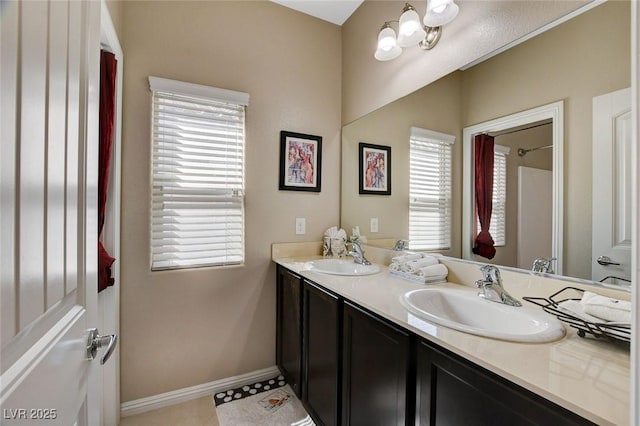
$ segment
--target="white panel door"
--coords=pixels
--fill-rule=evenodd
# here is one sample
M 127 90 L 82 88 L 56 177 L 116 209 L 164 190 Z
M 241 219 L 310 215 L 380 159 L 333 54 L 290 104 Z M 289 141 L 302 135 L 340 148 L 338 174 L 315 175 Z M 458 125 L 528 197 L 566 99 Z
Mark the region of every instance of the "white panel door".
M 631 93 L 630 89 L 625 89 L 593 98 L 593 177 L 592 264 L 592 280 L 618 284 L 628 284 L 625 280 L 631 280 L 631 240 L 633 219 L 632 214 L 632 148 Z
M 3 1 L 1 14 L 1 93 L 2 109 L 0 165 L 1 186 L 0 227 L 1 290 L 2 294 L 0 373 L 0 424 L 5 425 L 61 424 L 100 424 L 100 385 L 97 372 L 100 363 L 87 360 L 87 330 L 96 324 L 97 276 L 97 195 L 100 3 L 60 0 L 44 1 Z

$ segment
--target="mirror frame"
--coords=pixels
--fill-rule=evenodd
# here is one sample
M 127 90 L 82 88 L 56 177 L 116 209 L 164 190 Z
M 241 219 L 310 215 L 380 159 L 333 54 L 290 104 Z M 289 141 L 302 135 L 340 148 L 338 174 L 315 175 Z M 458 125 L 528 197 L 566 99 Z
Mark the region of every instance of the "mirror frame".
M 475 199 L 474 182 L 475 176 L 473 159 L 475 154 L 474 145 L 474 139 L 477 134 L 498 132 L 539 121 L 551 119 L 552 123 L 553 162 L 552 179 L 552 257 L 556 259 L 555 274 L 563 275 L 563 220 L 564 216 L 563 199 L 563 180 L 564 172 L 563 168 L 564 122 L 564 100 L 556 102 L 463 128 L 463 190 L 462 223 L 462 258 L 468 260 L 481 260 L 472 253 L 472 249 L 475 237 Z

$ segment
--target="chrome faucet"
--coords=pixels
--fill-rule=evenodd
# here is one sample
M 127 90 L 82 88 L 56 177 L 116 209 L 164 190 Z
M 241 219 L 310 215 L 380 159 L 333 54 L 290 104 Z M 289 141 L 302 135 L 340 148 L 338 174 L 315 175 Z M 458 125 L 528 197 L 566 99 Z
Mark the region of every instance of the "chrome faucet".
M 554 272 L 552 268 L 552 261 L 557 260 L 554 258 L 547 258 L 541 257 L 535 259 L 533 263 L 532 270 L 533 272 L 542 273 L 548 273 L 553 274 Z
M 393 248 L 394 251 L 401 251 L 406 250 L 409 246 L 409 242 L 406 240 L 404 240 L 400 239 L 402 240 L 397 240 Z
M 477 294 L 481 297 L 491 301 L 517 307 L 523 306 L 520 302 L 513 297 L 503 288 L 499 270 L 498 268 L 492 265 L 485 265 L 480 269 L 484 276 L 484 278 L 475 282 L 476 286 L 482 290 Z
M 359 243 L 355 242 L 347 242 L 346 244 L 351 246 L 352 249 L 347 252 L 347 255 L 353 257 L 355 263 L 365 265 L 371 265 L 371 262 L 364 257 L 364 252 Z

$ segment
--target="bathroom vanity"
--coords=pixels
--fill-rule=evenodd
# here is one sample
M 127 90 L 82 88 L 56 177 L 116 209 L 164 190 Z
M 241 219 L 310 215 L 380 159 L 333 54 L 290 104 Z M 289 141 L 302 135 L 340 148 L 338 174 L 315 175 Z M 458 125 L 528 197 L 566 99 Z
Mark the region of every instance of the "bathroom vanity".
M 336 425 L 398 425 L 402 424 L 429 425 L 451 424 L 478 425 L 516 425 L 523 424 L 566 425 L 578 424 L 619 425 L 628 424 L 629 399 L 629 347 L 579 337 L 569 328 L 564 338 L 550 343 L 515 343 L 471 335 L 433 324 L 409 313 L 400 300 L 404 293 L 425 286 L 391 276 L 381 264 L 382 272 L 368 276 L 334 276 L 311 271 L 308 263 L 318 256 L 273 259 L 277 262 L 277 364 L 317 424 Z M 514 296 L 520 298 L 533 290 L 539 277 L 511 284 L 509 275 L 505 284 Z M 445 288 L 459 284 L 438 284 Z

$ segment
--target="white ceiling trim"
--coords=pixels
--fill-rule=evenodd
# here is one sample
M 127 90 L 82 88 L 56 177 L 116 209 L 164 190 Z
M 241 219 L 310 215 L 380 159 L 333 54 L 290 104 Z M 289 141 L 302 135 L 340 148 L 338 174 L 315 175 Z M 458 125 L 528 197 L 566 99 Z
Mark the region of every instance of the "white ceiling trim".
M 342 25 L 353 13 L 360 5 L 365 0 L 270 0 L 276 3 L 295 10 L 338 25 Z

